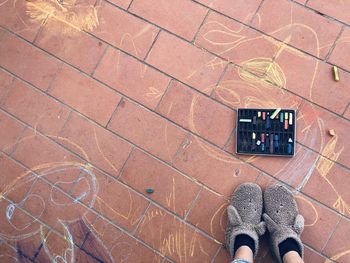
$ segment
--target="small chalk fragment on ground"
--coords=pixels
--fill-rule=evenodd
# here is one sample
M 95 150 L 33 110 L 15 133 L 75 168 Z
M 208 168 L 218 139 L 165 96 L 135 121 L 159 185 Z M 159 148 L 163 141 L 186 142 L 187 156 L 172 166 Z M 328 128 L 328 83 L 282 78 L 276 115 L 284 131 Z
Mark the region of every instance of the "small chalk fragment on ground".
M 335 136 L 336 134 L 334 129 L 330 129 L 328 132 L 330 136 Z
M 339 72 L 337 67 L 335 66 L 333 66 L 333 70 L 334 78 L 335 81 L 339 81 L 340 77 L 339 79 Z
M 150 188 L 148 188 L 147 187 L 146 192 L 150 194 L 154 192 L 154 189 Z

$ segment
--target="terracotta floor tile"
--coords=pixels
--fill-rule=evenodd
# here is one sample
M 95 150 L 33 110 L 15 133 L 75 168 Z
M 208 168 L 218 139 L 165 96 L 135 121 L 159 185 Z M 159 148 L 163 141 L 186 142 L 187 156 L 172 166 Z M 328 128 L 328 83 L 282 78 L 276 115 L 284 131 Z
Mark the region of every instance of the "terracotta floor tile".
M 49 20 L 42 28 L 35 41 L 35 45 L 49 52 L 70 64 L 89 74 L 93 72 L 103 53 L 106 48 L 106 44 L 91 36 L 74 28 L 70 30 L 70 26 L 63 22 L 55 20 Z M 56 27 L 61 27 L 61 32 L 57 32 Z M 62 33 L 69 30 L 73 31 L 69 33 Z
M 350 258 L 349 249 L 350 246 L 349 241 L 350 227 L 350 223 L 348 219 L 342 219 L 338 225 L 333 235 L 329 241 L 323 252 L 329 257 L 333 260 L 340 263 L 344 263 L 349 262 Z
M 175 167 L 192 177 L 192 178 L 201 182 L 223 195 L 227 197 L 230 196 L 234 188 L 240 183 L 250 181 L 255 181 L 255 180 L 259 174 L 258 170 L 251 167 L 247 164 L 216 148 L 204 142 L 197 137 L 192 136 L 184 142 L 173 162 Z
M 165 211 L 152 205 L 148 210 L 137 232 L 138 237 L 157 249 L 160 253 L 169 257 L 177 262 L 209 262 L 216 252 L 219 246 L 217 243 L 207 238 Z
M 205 188 L 203 188 L 194 206 L 191 210 L 186 220 L 204 231 L 214 238 L 218 241 L 224 243 L 224 235 L 226 227 L 227 219 L 227 212 L 228 200 L 225 198 Z
M 91 225 L 92 232 L 91 233 L 84 244 L 83 249 L 97 258 L 104 260 L 104 262 L 161 262 L 161 257 L 138 241 L 122 232 L 108 222 L 102 219 L 99 219 Z
M 16 37 L 16 36 L 1 29 L 0 32 L 0 38 L 2 43 L 0 47 L 0 54 L 1 58 L 0 65 L 15 74 L 29 82 L 35 86 L 43 90 L 46 90 L 58 71 L 61 62 L 53 58 L 41 51 Z
M 112 115 L 113 112 L 117 106 L 121 98 L 118 94 L 114 92 L 107 87 L 71 68 L 65 66 L 59 73 L 52 85 L 49 91 L 51 95 L 67 104 L 83 114 L 89 117 L 102 125 L 106 125 Z
M 79 164 L 83 165 L 83 163 L 79 162 L 78 158 L 74 156 L 69 152 L 60 146 L 41 135 L 37 133 L 33 130 L 27 128 L 25 132 L 23 133 L 13 154 L 12 155 L 14 158 L 29 168 L 33 169 L 33 171 L 39 171 L 52 168 L 58 167 L 61 165 L 70 165 Z
M 20 198 L 19 195 L 24 195 L 28 188 L 20 186 L 19 182 L 30 182 L 34 178 L 30 172 L 19 164 L 17 163 L 6 155 L 1 152 L 0 159 L 0 166 L 2 173 L 2 177 L 1 175 L 0 182 L 1 186 L 0 187 L 1 195 L 9 199 L 14 202 L 19 202 Z M 27 177 L 22 179 L 25 175 L 29 175 Z
M 95 72 L 94 77 L 100 80 L 118 91 L 148 107 L 154 109 L 160 100 L 165 91 L 170 79 L 166 76 L 150 67 L 147 66 L 120 51 L 110 48 L 109 47 L 107 51 Z
M 295 0 L 295 2 L 297 2 L 301 4 L 305 5 L 306 2 L 308 2 L 308 0 Z
M 327 259 L 323 256 L 318 254 L 314 251 L 307 247 L 304 247 L 304 258 L 305 262 L 319 263 L 323 263 L 327 262 Z
M 300 186 L 305 178 L 312 173 L 312 171 L 316 169 L 315 164 L 317 163 L 318 155 L 312 151 L 298 144 L 297 143 L 296 148 L 295 156 L 291 158 L 285 157 L 278 157 L 256 156 L 239 156 L 242 158 L 263 171 L 280 180 L 296 188 L 296 187 Z
M 197 184 L 175 170 L 165 165 L 153 158 L 138 150 L 135 150 L 126 164 L 123 170 L 121 180 L 141 193 L 145 194 L 151 199 L 172 211 L 182 217 L 187 213 L 200 188 Z M 155 192 L 151 194 L 146 194 L 146 188 L 152 188 Z
M 181 129 L 168 121 L 153 113 L 128 101 L 123 101 L 119 106 L 108 127 L 108 128 L 134 143 L 147 151 L 148 151 L 166 161 L 170 161 L 173 157 L 187 134 Z
M 1 106 L 5 110 L 36 129 L 37 130 L 47 134 L 57 135 L 60 130 L 63 126 L 68 117 L 70 110 L 60 103 L 49 97 L 45 94 L 38 91 L 24 83 L 16 79 Z
M 139 58 L 143 59 L 151 46 L 158 32 L 158 28 L 134 16 L 119 9 L 105 1 L 101 1 L 97 7 L 97 12 L 99 20 L 99 27 L 92 33 L 110 44 L 119 48 Z
M 133 0 L 111 0 L 110 2 L 124 9 L 127 9 L 132 1 Z
M 190 41 L 193 39 L 196 33 L 204 19 L 205 16 L 208 11 L 206 8 L 192 1 L 184 0 L 172 1 L 170 0 L 164 1 L 160 4 L 157 0 L 137 0 L 132 3 L 129 11 L 138 15 L 162 27 Z
M 6 114 L 2 112 L 0 112 L 0 149 L 5 152 L 9 153 L 13 151 L 13 150 L 16 145 L 17 140 L 21 134 L 24 129 L 24 125 L 19 122 Z
M 340 31 L 341 25 L 333 21 L 306 9 L 292 2 L 285 0 L 277 2 L 272 0 L 269 0 L 264 2 L 256 15 L 252 24 L 254 27 L 281 40 L 318 57 L 325 58 L 331 46 L 334 42 L 337 36 Z
M 223 247 L 222 247 L 217 255 L 214 260 L 213 263 L 217 263 L 228 262 L 230 261 L 230 257 L 228 251 Z
M 286 108 L 298 109 L 302 99 L 282 89 L 275 85 L 270 84 L 271 82 L 277 84 L 279 83 L 283 85 L 285 82 L 284 74 L 276 69 L 269 74 L 259 77 L 253 75 L 247 70 L 243 70 L 234 66 L 229 66 L 225 74 L 214 91 L 212 96 L 216 99 L 233 108 L 279 108 L 277 107 Z M 256 70 L 251 71 L 256 73 L 257 69 L 261 71 L 261 67 L 257 65 Z
M 14 245 L 16 245 L 17 253 L 19 254 L 23 254 L 23 258 L 24 258 L 28 259 L 28 263 L 29 262 L 31 262 L 28 258 L 33 259 L 35 258 L 37 254 L 39 254 L 42 247 L 43 240 L 47 234 L 49 230 L 43 227 L 42 232 L 42 236 L 38 233 L 34 235 L 19 241 Z M 13 261 L 8 261 L 11 262 Z
M 275 61 L 280 67 L 285 77 L 286 81 L 285 87 L 289 90 L 334 112 L 339 114 L 343 113 L 350 100 L 350 95 L 347 87 L 347 83 L 350 79 L 350 74 L 340 70 L 339 74 L 340 74 L 342 78 L 339 82 L 334 81 L 333 71 L 331 66 L 312 57 L 291 49 L 290 52 L 282 52 Z
M 329 58 L 329 62 L 345 69 L 349 71 L 350 69 L 348 62 L 350 58 L 349 54 L 350 46 L 350 31 L 349 27 L 346 27 L 339 38 L 336 43 L 336 45 Z M 341 70 L 339 78 L 342 82 L 344 80 L 343 75 Z M 350 4 L 349 7 L 350 9 Z
M 82 217 L 86 212 L 86 208 L 66 195 L 61 191 L 40 179 L 31 182 L 30 189 L 19 203 L 27 213 L 31 214 L 31 224 L 35 226 L 36 231 L 40 231 L 40 226 L 43 225 L 51 228 L 62 235 L 67 231 L 65 228 L 65 222 L 74 221 Z M 36 222 L 37 218 L 42 222 Z
M 310 0 L 307 2 L 307 6 L 329 16 L 337 19 L 345 23 L 350 24 L 350 14 L 349 16 L 350 10 L 350 3 L 346 1 L 337 0 L 331 3 L 322 1 L 320 0 Z
M 40 19 L 30 19 L 30 15 L 33 14 L 35 18 L 35 8 L 33 4 L 23 1 L 10 0 L 2 3 L 0 7 L 0 25 L 8 29 L 26 39 L 29 41 L 33 41 L 41 25 Z M 39 18 L 40 16 L 36 17 Z
M 53 232 L 50 232 L 47 236 L 45 242 L 43 242 L 43 246 L 40 251 L 35 260 L 35 262 L 42 263 L 50 261 L 52 258 L 57 257 L 67 261 L 80 262 L 95 263 L 99 262 L 98 260 L 93 258 L 84 251 L 75 245 L 74 240 L 72 240 L 64 237 Z M 74 233 L 70 232 L 69 226 L 68 224 L 66 231 L 66 236 L 71 237 L 72 234 L 75 238 Z M 71 250 L 74 253 L 70 253 Z
M 324 158 L 320 158 L 317 164 L 317 169 L 313 173 L 311 177 L 306 184 L 302 190 L 303 192 L 321 202 L 331 208 L 343 214 L 348 217 L 350 217 L 350 195 L 347 189 L 347 183 L 348 185 L 350 171 L 339 166 L 334 164 L 333 162 L 329 160 Z
M 305 225 L 304 230 L 301 236 L 302 241 L 318 251 L 322 250 L 326 244 L 334 230 L 335 227 L 339 220 L 339 216 L 334 212 L 320 205 L 313 201 L 306 198 L 301 195 L 296 195 L 295 198 L 298 204 L 299 212 L 304 217 L 305 221 Z
M 279 42 L 270 37 L 261 34 L 236 21 L 219 14 L 211 12 L 202 26 L 198 35 L 196 38 L 195 44 L 208 50 L 238 65 L 254 70 L 254 66 L 261 65 L 264 59 L 275 57 L 273 56 L 278 48 Z
M 15 258 L 16 260 L 17 253 L 16 248 L 10 244 L 9 244 L 6 242 L 1 242 L 0 246 L 0 250 L 2 255 L 2 260 L 4 260 L 6 262 L 14 262 Z M 29 261 L 29 260 L 27 261 L 23 260 L 25 263 Z
M 350 108 L 349 105 L 343 116 L 348 119 L 350 120 Z
M 157 110 L 159 112 L 164 116 L 172 120 L 185 128 L 190 130 L 195 133 L 221 147 L 224 146 L 235 125 L 235 112 L 227 108 L 178 82 L 173 81 L 170 85 Z
M 33 218 L 29 216 L 20 209 L 16 208 L 13 203 L 9 202 L 4 199 L 0 200 L 0 206 L 3 211 L 14 211 L 11 213 L 1 213 L 0 217 L 0 221 L 2 228 L 2 236 L 9 240 L 13 240 L 20 239 L 24 241 L 26 235 L 30 236 L 37 231 L 39 228 L 37 223 L 33 222 Z M 1 254 L 3 251 L 4 247 L 0 247 Z M 1 242 L 2 244 L 5 242 Z
M 349 121 L 341 118 L 339 118 L 329 112 L 318 107 L 310 105 L 308 102 L 304 102 L 297 114 L 298 118 L 297 123 L 297 140 L 305 145 L 327 157 L 344 165 L 349 168 L 350 167 L 349 152 L 350 151 L 348 146 L 349 142 L 348 138 Z M 329 135 L 329 130 L 334 128 L 336 135 L 333 137 Z
M 112 133 L 104 129 L 76 114 L 72 114 L 72 115 L 57 139 L 57 141 L 89 162 L 110 174 L 117 177 L 131 150 L 130 144 L 121 139 Z
M 6 96 L 14 80 L 14 78 L 8 73 L 3 70 L 0 70 L 0 104 L 2 100 Z
M 350 144 L 348 138 L 350 119 L 350 95 L 347 84 L 350 80 L 348 46 L 350 15 L 346 12 L 350 7 L 346 1 L 335 0 L 332 4 L 315 0 L 200 0 L 159 1 L 149 0 L 100 0 L 30 1 L 0 0 L 0 197 L 0 261 L 11 261 L 47 263 L 55 260 L 93 263 L 102 262 L 229 262 L 229 255 L 223 246 L 227 204 L 234 189 L 242 182 L 256 182 L 264 189 L 277 183 L 289 186 L 294 192 L 306 225 L 301 239 L 305 242 L 305 262 L 349 262 L 349 241 L 350 195 L 348 190 L 350 165 Z M 296 155 L 292 158 L 260 157 L 235 155 L 236 108 L 291 108 L 296 110 Z M 270 250 L 267 234 L 260 239 L 260 250 L 256 263 L 277 263 Z M 334 81 L 332 65 L 339 66 L 340 80 Z M 147 194 L 146 188 L 153 188 L 155 193 Z M 328 134 L 334 128 L 335 136 Z
M 130 190 L 119 182 L 104 175 L 95 170 L 93 170 L 94 181 L 91 182 L 96 185 L 96 189 L 90 190 L 95 192 L 93 202 L 86 202 L 89 206 L 93 206 L 96 211 L 117 225 L 121 226 L 131 232 L 136 228 L 149 202 L 144 198 Z
M 231 2 L 233 1 L 225 0 L 199 0 L 197 1 L 215 10 L 242 22 L 248 23 L 253 17 L 259 6 L 261 2 L 261 0 L 250 0 L 246 1 L 242 0 Z M 244 8 L 240 7 L 244 6 Z
M 193 87 L 206 94 L 210 94 L 214 86 L 219 79 L 222 72 L 223 72 L 226 62 L 187 43 L 165 32 L 161 32 L 156 42 L 147 58 L 147 62 L 168 74 Z

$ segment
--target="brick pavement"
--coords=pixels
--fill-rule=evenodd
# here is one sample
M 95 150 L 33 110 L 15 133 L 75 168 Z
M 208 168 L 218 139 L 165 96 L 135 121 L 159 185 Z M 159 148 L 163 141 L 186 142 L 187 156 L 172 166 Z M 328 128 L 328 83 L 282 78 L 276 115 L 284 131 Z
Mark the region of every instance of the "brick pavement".
M 231 192 L 240 182 L 257 182 L 263 187 L 279 182 L 293 189 L 305 220 L 305 230 L 302 236 L 306 247 L 305 262 L 350 262 L 350 195 L 348 190 L 350 182 L 350 86 L 350 3 L 343 0 L 326 1 L 316 0 L 181 0 L 177 1 L 131 0 L 0 0 L 0 146 L 1 232 L 0 253 L 2 262 L 228 262 L 228 255 L 222 246 L 226 221 L 225 209 Z M 237 107 L 288 107 L 297 109 L 297 153 L 293 159 L 237 156 L 234 152 L 234 132 Z M 273 262 L 265 236 L 257 262 Z M 340 68 L 340 82 L 333 81 L 332 68 L 334 64 Z M 327 129 L 335 129 L 337 136 L 329 137 Z M 154 194 L 146 194 L 146 188 L 154 188 Z

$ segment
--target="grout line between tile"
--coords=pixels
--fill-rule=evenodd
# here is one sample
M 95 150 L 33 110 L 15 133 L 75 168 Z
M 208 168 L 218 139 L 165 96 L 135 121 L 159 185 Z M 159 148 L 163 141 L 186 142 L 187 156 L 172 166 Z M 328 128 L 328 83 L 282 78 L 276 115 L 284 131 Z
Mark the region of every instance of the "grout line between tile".
M 219 246 L 219 247 L 216 252 L 213 256 L 211 260 L 211 263 L 215 263 L 214 262 L 219 253 L 222 248 L 222 246 Z
M 125 167 L 134 151 L 135 151 L 135 146 L 133 145 L 131 145 L 131 149 L 126 159 L 120 169 L 119 173 L 116 178 L 118 181 L 122 182 L 121 179 L 122 176 L 124 172 Z
M 330 241 L 334 234 L 336 230 L 342 219 L 341 218 L 340 216 L 338 220 L 338 221 L 335 225 L 325 244 L 320 250 L 320 253 L 321 251 L 323 255 L 324 250 L 327 246 L 329 241 Z
M 70 111 L 66 119 L 61 128 L 58 132 L 58 136 L 61 136 L 70 120 L 71 120 L 72 116 L 74 113 L 70 108 Z
M 347 111 L 350 107 L 350 102 L 349 102 L 344 111 L 342 115 L 343 117 Z
M 149 49 L 144 57 L 142 61 L 146 61 L 147 60 L 150 53 L 158 39 L 160 34 L 162 30 L 160 28 L 156 35 L 152 43 L 151 44 Z
M 108 127 L 111 121 L 115 116 L 117 113 L 118 109 L 121 104 L 122 103 L 124 102 L 124 98 L 122 97 L 121 97 L 115 108 L 112 113 L 108 121 L 105 126 L 102 126 L 103 128 L 108 129 L 107 127 Z M 89 119 L 88 116 L 87 118 Z
M 47 87 L 45 90 L 41 90 L 44 92 L 48 94 L 49 94 L 50 91 L 54 82 L 55 82 L 58 76 L 61 72 L 65 64 L 65 62 L 60 60 L 60 64 L 56 73 L 54 77 L 52 78 Z
M 131 1 L 128 6 L 126 10 L 127 10 L 128 12 L 131 7 L 134 1 L 135 0 L 131 0 Z
M 149 202 L 144 211 L 140 217 L 136 226 L 134 230 L 132 231 L 131 232 L 132 235 L 136 237 L 137 231 L 138 233 L 139 228 L 143 222 L 144 220 L 144 216 L 145 218 L 146 214 L 148 211 L 151 205 L 151 202 Z
M 186 134 L 183 140 L 176 151 L 174 155 L 170 161 L 171 162 L 169 162 L 171 166 L 174 166 L 174 162 L 175 162 L 181 150 L 182 149 L 187 146 L 187 145 L 189 142 L 191 135 L 190 133 L 186 133 Z
M 255 18 L 258 14 L 264 2 L 264 0 L 261 0 L 261 1 L 257 9 L 252 17 L 248 23 L 247 21 L 247 24 L 250 28 L 251 26 L 251 25 Z
M 210 98 L 216 102 L 219 101 L 214 98 L 214 94 L 221 81 L 225 75 L 230 65 L 230 63 L 227 63 L 225 66 L 223 71 L 219 77 L 216 83 L 209 96 L 209 98 Z M 229 106 L 226 107 L 230 108 Z
M 106 55 L 108 48 L 109 50 L 109 45 L 106 45 L 106 46 L 100 57 L 97 62 L 92 71 L 90 74 L 86 73 L 87 74 L 91 76 L 93 76 L 94 75 L 96 70 L 102 61 L 105 56 L 105 53 Z M 98 42 L 101 43 L 103 42 Z
M 336 46 L 338 41 L 340 38 L 345 29 L 345 26 L 343 25 L 338 33 L 338 34 L 334 42 L 331 46 L 330 49 L 329 49 L 327 54 L 324 59 L 325 62 L 328 62 L 329 59 L 332 54 L 332 53 Z
M 11 73 L 12 80 L 11 78 L 11 83 L 6 87 L 6 91 L 0 98 L 0 106 L 2 106 L 5 102 L 9 95 L 9 94 L 13 88 L 13 84 L 14 84 L 16 79 Z M 6 73 L 8 72 L 4 70 L 1 71 L 4 71 Z
M 191 43 L 195 46 L 196 46 L 195 43 L 196 40 L 198 35 L 201 30 L 202 26 L 206 23 L 208 17 L 211 10 L 208 8 L 206 15 L 205 15 L 203 20 L 199 26 L 198 29 L 194 35 L 191 41 L 189 42 Z
M 196 204 L 199 197 L 200 196 L 203 189 L 203 185 L 198 191 L 198 192 L 193 200 L 192 200 L 190 205 L 184 216 L 184 220 L 187 221 L 187 219 L 188 215 L 192 212 L 191 211 Z
M 222 148 L 223 150 L 231 155 L 233 155 L 232 153 L 227 150 L 227 149 L 229 145 L 229 144 L 234 137 L 236 133 L 236 126 L 235 128 L 234 126 L 232 131 L 229 135 L 227 139 L 227 140 Z
M 168 84 L 167 85 L 165 90 L 157 104 L 155 108 L 154 107 L 154 112 L 158 112 L 159 107 L 161 104 L 163 99 L 166 95 L 167 94 L 169 89 L 170 89 L 171 84 L 173 83 L 173 79 L 170 79 Z

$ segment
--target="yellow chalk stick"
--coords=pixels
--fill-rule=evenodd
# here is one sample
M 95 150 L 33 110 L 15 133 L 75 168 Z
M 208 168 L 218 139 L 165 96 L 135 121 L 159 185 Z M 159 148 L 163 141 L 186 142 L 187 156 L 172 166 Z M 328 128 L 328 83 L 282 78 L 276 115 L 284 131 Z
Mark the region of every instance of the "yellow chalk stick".
M 292 125 L 293 123 L 293 114 L 291 113 L 289 113 L 289 125 Z
M 334 78 L 335 81 L 339 81 L 339 72 L 337 67 L 335 66 L 333 66 L 333 70 Z
M 274 112 L 270 117 L 272 119 L 273 119 L 277 116 L 281 109 L 282 108 L 277 108 Z

